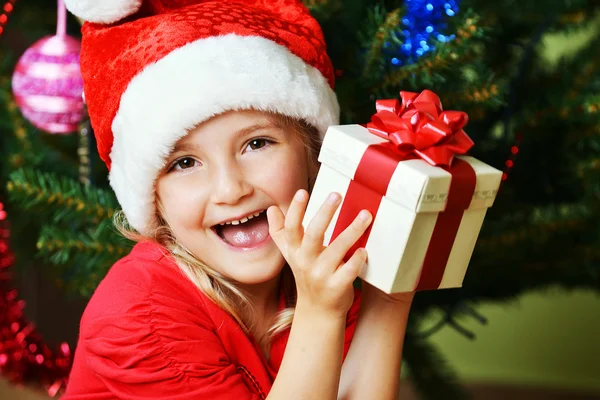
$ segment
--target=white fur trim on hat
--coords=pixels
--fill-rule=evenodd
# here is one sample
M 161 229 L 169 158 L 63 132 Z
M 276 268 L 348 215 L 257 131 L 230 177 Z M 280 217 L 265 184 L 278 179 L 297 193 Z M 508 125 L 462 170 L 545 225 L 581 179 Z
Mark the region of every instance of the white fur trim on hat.
M 148 234 L 155 226 L 155 181 L 175 143 L 201 122 L 229 110 L 255 109 L 275 112 L 305 120 L 318 128 L 323 136 L 328 126 L 337 124 L 339 119 L 339 107 L 335 93 L 319 70 L 306 63 L 283 46 L 269 40 L 256 36 L 243 37 L 232 34 L 198 40 L 175 50 L 157 62 L 149 65 L 132 80 L 122 96 L 119 108 L 112 124 L 114 141 L 110 156 L 111 160 L 110 182 L 131 226 L 143 234 Z
M 63 0 L 68 10 L 77 17 L 89 22 L 105 24 L 110 24 L 118 21 L 128 16 L 133 14 L 139 10 L 142 4 L 142 0 Z

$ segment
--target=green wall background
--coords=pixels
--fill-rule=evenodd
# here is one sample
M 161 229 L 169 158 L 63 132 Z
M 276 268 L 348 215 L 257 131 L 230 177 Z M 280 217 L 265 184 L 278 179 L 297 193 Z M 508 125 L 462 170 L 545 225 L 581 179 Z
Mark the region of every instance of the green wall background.
M 585 292 L 563 293 L 553 290 L 545 293 L 536 293 L 523 296 L 516 302 L 504 305 L 487 305 L 479 307 L 478 311 L 488 319 L 488 324 L 484 326 L 473 320 L 460 320 L 461 324 L 477 335 L 473 342 L 451 328 L 447 327 L 431 338 L 465 382 L 509 384 L 531 386 L 551 387 L 594 392 L 600 393 L 600 297 L 599 293 Z

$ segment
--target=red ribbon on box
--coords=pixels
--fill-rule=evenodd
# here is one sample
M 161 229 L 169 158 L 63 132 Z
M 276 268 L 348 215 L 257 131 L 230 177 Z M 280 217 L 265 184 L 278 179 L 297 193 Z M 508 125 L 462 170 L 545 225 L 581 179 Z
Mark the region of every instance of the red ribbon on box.
M 431 290 L 439 287 L 464 211 L 470 204 L 476 184 L 476 175 L 469 163 L 454 158 L 454 154 L 464 154 L 473 146 L 473 142 L 462 129 L 468 121 L 467 113 L 457 111 L 443 111 L 439 97 L 431 91 L 425 90 L 419 93 L 400 91 L 401 103 L 396 99 L 380 100 L 376 102 L 377 112 L 366 126 L 371 133 L 389 140 L 385 144 L 369 145 L 361 159 L 354 177 L 351 181 L 332 235 L 331 242 L 353 221 L 360 210 L 367 209 L 375 216 L 393 174 L 399 162 L 411 159 L 422 159 L 431 164 L 445 169 L 452 175 L 446 208 L 438 216 L 415 290 Z M 371 226 L 347 253 L 346 260 L 360 247 L 365 247 L 371 231 Z
M 425 90 L 419 94 L 411 92 L 400 92 L 401 104 L 397 99 L 379 100 L 376 103 L 377 112 L 367 126 L 370 132 L 385 139 L 389 140 L 398 153 L 407 158 L 411 156 L 423 159 L 432 165 L 450 167 L 455 154 L 464 154 L 473 146 L 473 142 L 462 129 L 468 121 L 468 116 L 465 112 L 457 111 L 443 111 L 440 99 L 436 94 L 429 90 Z

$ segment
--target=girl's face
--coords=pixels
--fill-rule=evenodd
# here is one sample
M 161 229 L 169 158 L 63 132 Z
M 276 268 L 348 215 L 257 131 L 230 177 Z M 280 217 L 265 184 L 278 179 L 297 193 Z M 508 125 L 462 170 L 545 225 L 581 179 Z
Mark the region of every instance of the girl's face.
M 157 195 L 163 209 L 163 216 L 179 242 L 210 267 L 237 282 L 248 285 L 266 282 L 278 277 L 285 261 L 277 247 L 269 236 L 265 209 L 272 205 L 279 206 L 285 214 L 296 191 L 302 188 L 307 189 L 309 178 L 315 169 L 300 135 L 277 127 L 268 114 L 254 111 L 237 111 L 223 114 L 201 124 L 177 143 L 157 181 Z

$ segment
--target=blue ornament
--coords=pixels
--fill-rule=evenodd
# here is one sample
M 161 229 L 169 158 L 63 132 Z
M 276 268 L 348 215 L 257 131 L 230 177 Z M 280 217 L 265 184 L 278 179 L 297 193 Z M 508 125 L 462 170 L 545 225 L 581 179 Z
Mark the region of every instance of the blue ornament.
M 423 55 L 435 49 L 431 39 L 436 39 L 441 42 L 446 42 L 455 38 L 455 34 L 447 35 L 443 33 L 447 27 L 446 19 L 455 15 L 458 11 L 458 0 L 405 0 L 407 11 L 401 22 L 402 26 L 402 30 L 396 33 L 396 37 L 390 42 L 384 43 L 384 51 L 389 57 L 392 66 L 396 67 L 413 63 Z M 399 46 L 395 46 L 391 43 L 399 43 L 403 43 Z

